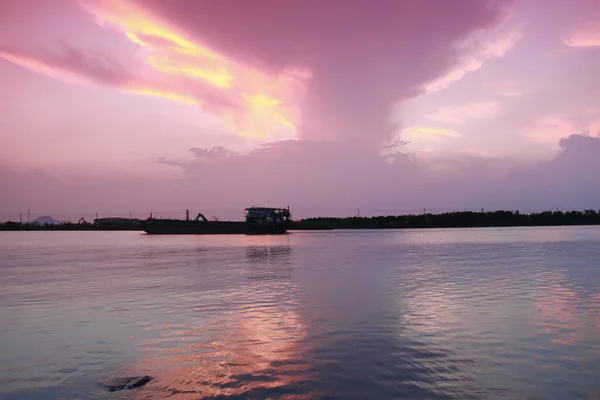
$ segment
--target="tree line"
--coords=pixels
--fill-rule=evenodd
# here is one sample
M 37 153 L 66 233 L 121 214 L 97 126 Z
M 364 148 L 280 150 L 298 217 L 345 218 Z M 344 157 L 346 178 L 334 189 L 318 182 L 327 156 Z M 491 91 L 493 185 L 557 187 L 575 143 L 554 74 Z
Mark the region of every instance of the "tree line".
M 593 210 L 575 211 L 548 211 L 537 213 L 521 213 L 517 211 L 501 211 L 479 212 L 466 211 L 462 212 L 452 212 L 433 214 L 428 213 L 392 216 L 354 217 L 339 218 L 325 217 L 309 218 L 293 222 L 290 229 L 299 230 L 346 229 L 389 229 L 412 228 L 441 228 L 486 227 L 537 226 L 586 225 L 600 225 L 600 211 Z

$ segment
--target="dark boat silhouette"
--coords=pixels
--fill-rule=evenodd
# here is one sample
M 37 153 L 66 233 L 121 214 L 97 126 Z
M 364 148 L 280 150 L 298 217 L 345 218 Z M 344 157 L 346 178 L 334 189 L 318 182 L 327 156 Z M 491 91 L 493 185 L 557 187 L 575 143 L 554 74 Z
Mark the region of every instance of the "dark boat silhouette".
M 291 220 L 291 216 L 289 208 L 251 207 L 245 209 L 245 221 L 210 221 L 200 212 L 193 220 L 189 218 L 189 210 L 186 210 L 186 219 L 164 219 L 150 218 L 140 221 L 141 226 L 144 231 L 149 234 L 282 234 L 287 232 L 287 228 Z

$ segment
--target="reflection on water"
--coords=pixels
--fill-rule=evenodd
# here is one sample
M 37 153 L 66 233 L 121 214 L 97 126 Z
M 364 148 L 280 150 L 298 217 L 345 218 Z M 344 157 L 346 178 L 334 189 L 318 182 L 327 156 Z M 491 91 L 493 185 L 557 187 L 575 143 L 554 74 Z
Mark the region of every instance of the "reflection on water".
M 283 245 L 253 245 L 246 247 L 246 257 L 251 274 L 247 279 L 254 280 L 262 280 L 285 279 L 291 278 L 293 268 L 292 257 L 292 248 L 289 244 Z
M 148 352 L 137 361 L 137 365 L 131 369 L 149 369 L 158 375 L 160 390 L 148 392 L 155 398 L 162 398 L 167 394 L 195 394 L 193 398 L 215 396 L 230 396 L 261 392 L 274 393 L 280 388 L 284 391 L 306 378 L 305 373 L 308 369 L 298 342 L 306 336 L 306 329 L 295 310 L 272 305 L 270 310 L 265 309 L 265 301 L 263 297 L 261 307 L 248 307 L 201 325 L 194 329 L 173 332 L 174 340 L 167 343 L 150 343 L 147 348 Z M 206 341 L 198 342 L 198 337 L 203 337 L 211 328 L 219 335 Z M 161 348 L 160 352 L 156 352 L 157 345 Z
M 249 263 L 271 263 L 269 264 L 280 262 L 289 264 L 291 260 L 290 256 L 291 256 L 292 249 L 290 245 L 280 246 L 272 246 L 267 245 L 263 246 L 250 246 L 246 248 L 246 256 Z
M 77 398 L 110 398 L 99 383 L 109 376 L 151 375 L 155 378 L 143 388 L 109 395 L 114 398 L 173 399 L 226 398 L 313 398 L 546 399 L 597 398 L 600 391 L 600 295 L 600 229 L 566 228 L 467 229 L 366 232 L 305 232 L 279 236 L 217 236 L 151 237 L 130 232 L 11 232 L 0 235 L 0 395 L 9 399 Z

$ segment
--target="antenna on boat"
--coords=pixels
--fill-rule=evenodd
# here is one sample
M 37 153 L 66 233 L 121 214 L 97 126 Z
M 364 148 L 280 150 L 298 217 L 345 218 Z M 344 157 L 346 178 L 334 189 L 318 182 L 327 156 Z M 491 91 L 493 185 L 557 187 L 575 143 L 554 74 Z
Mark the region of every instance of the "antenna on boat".
M 189 220 L 189 210 L 186 209 L 186 220 Z

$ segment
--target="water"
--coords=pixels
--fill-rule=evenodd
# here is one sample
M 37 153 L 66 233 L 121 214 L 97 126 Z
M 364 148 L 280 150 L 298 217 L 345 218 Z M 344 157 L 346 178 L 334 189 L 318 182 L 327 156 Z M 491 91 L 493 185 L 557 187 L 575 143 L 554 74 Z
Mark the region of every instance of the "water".
M 600 227 L 553 227 L 531 228 L 300 232 L 281 236 L 149 236 L 136 232 L 6 232 L 0 234 L 0 397 L 8 399 L 198 399 L 202 398 L 457 399 L 600 399 Z M 155 379 L 140 389 L 107 393 L 101 383 L 112 377 L 149 374 Z

